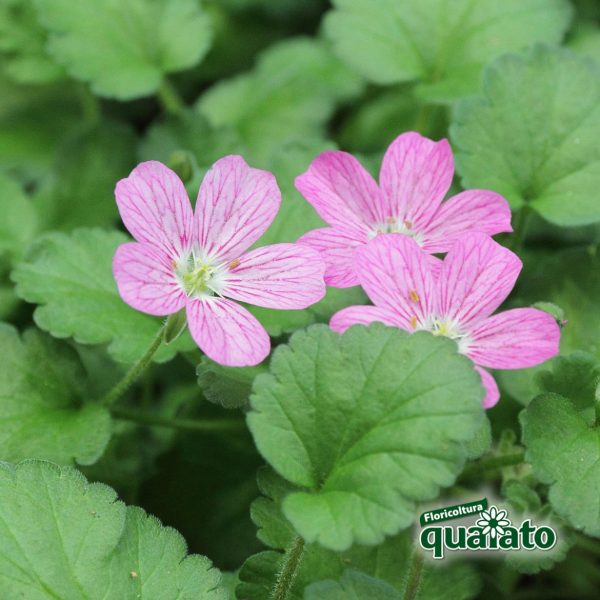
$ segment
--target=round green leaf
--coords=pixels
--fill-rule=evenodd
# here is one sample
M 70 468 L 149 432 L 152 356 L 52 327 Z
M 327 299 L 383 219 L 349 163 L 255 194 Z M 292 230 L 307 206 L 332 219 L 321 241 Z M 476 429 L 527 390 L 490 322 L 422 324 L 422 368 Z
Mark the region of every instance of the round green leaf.
M 288 346 L 280 346 L 273 355 L 270 375 L 260 375 L 255 381 L 248 423 L 260 452 L 279 474 L 289 481 L 307 489 L 287 495 L 283 503 L 284 514 L 307 542 L 316 542 L 335 550 L 347 549 L 352 543 L 375 544 L 410 524 L 414 518 L 415 502 L 434 498 L 441 486 L 451 485 L 462 467 L 466 452 L 462 443 L 472 438 L 483 422 L 482 389 L 479 377 L 468 359 L 458 354 L 454 342 L 424 333 L 411 334 L 377 324 L 368 328 L 354 326 L 342 337 L 321 325 L 293 335 Z

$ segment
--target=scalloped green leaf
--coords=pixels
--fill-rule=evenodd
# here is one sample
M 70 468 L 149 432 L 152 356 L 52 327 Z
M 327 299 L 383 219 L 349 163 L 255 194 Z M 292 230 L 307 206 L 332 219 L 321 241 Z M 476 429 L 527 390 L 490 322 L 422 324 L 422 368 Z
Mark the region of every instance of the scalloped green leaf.
M 353 570 L 346 570 L 342 576 L 338 581 L 328 580 L 312 584 L 305 589 L 304 600 L 369 600 L 373 598 L 380 600 L 402 600 L 402 597 L 398 591 L 388 584 L 381 580 Z
M 137 312 L 123 302 L 119 295 L 112 274 L 112 258 L 118 245 L 129 240 L 122 232 L 93 229 L 78 229 L 67 235 L 56 231 L 41 237 L 30 247 L 26 260 L 18 265 L 12 274 L 17 293 L 23 300 L 40 305 L 34 311 L 34 320 L 39 327 L 59 338 L 73 337 L 77 342 L 87 344 L 109 344 L 108 351 L 117 361 L 131 364 L 142 356 L 156 335 L 161 323 L 159 319 Z M 187 332 L 171 345 L 161 345 L 154 358 L 158 362 L 169 360 L 180 350 L 192 349 L 194 345 Z
M 156 93 L 165 75 L 195 66 L 207 52 L 212 37 L 209 19 L 198 0 L 130 0 L 123 2 L 112 0 L 35 0 L 41 21 L 48 32 L 48 53 L 73 76 L 90 84 L 93 91 L 100 95 L 127 100 Z
M 255 380 L 248 423 L 260 452 L 282 477 L 305 489 L 288 495 L 283 502 L 283 511 L 298 533 L 309 543 L 317 542 L 332 550 L 345 550 L 354 543 L 374 544 L 410 525 L 414 518 L 415 502 L 435 498 L 441 486 L 452 485 L 467 456 L 463 443 L 473 438 L 483 421 L 481 384 L 471 362 L 458 354 L 455 343 L 423 333 L 410 334 L 376 324 L 368 328 L 353 327 L 341 337 L 324 326 L 313 326 L 292 336 L 288 345 L 279 347 L 272 356 L 269 375 L 261 375 Z
M 6 323 L 0 323 L 0 345 L 3 355 L 0 365 L 0 459 L 14 462 L 29 458 L 47 459 L 63 464 L 69 464 L 75 461 L 81 464 L 92 464 L 100 457 L 110 439 L 111 426 L 109 413 L 100 405 L 89 403 L 85 395 L 85 373 L 76 353 L 67 346 L 34 329 L 28 329 L 21 338 L 16 329 Z
M 526 459 L 532 466 L 534 474 L 539 481 L 549 486 L 549 501 L 554 511 L 569 522 L 574 527 L 592 536 L 600 537 L 600 426 L 590 425 L 572 402 L 561 396 L 549 392 L 536 397 L 521 414 L 521 422 L 523 429 L 523 440 L 526 447 Z
M 27 461 L 16 466 L 0 465 L 0 587 L 5 598 L 27 598 L 33 600 L 122 600 L 129 598 L 152 600 L 181 600 L 185 599 L 226 600 L 228 595 L 220 585 L 220 574 L 204 556 L 188 555 L 184 538 L 174 529 L 162 526 L 159 520 L 136 507 L 127 507 L 117 500 L 115 491 L 102 484 L 89 484 L 81 474 L 72 468 L 62 468 L 43 461 Z
M 597 191 L 600 184 L 600 148 L 597 143 L 600 132 L 600 67 L 592 61 L 569 50 L 539 46 L 523 55 L 509 55 L 501 58 L 485 70 L 482 96 L 461 101 L 456 108 L 450 132 L 456 151 L 457 169 L 466 188 L 483 188 L 492 189 L 504 195 L 515 210 L 527 204 L 548 221 L 559 226 L 576 226 L 600 222 L 600 205 L 597 200 Z
M 534 42 L 558 43 L 569 25 L 571 13 L 569 3 L 562 0 L 476 0 L 423 0 L 416 2 L 409 0 L 333 0 L 334 7 L 325 18 L 325 31 L 338 55 L 359 72 L 374 82 L 383 85 L 410 81 L 421 82 L 417 92 L 424 100 L 446 102 L 476 91 L 481 69 L 490 61 L 503 53 L 522 49 Z

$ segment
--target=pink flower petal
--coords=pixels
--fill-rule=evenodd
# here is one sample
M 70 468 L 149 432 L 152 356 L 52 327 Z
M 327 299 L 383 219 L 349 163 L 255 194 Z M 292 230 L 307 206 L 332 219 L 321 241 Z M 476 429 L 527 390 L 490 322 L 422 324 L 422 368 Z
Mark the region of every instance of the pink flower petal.
M 115 192 L 117 204 L 124 224 L 134 238 L 139 242 L 154 245 L 174 259 L 188 252 L 191 246 L 193 231 L 193 214 L 188 196 L 183 184 L 177 175 L 164 165 L 156 161 L 148 161 L 138 165 L 127 178 L 120 180 L 117 184 Z
M 124 301 L 135 309 L 148 314 L 160 316 L 168 315 L 176 312 L 183 308 L 186 302 L 186 296 L 177 279 L 172 264 L 172 259 L 163 251 L 155 247 L 138 243 L 125 243 L 118 247 L 113 260 L 113 272 L 117 285 L 119 293 Z
M 471 233 L 457 240 L 443 262 L 438 285 L 438 301 L 437 314 L 442 318 L 458 322 L 463 330 L 467 330 L 478 322 L 492 313 L 506 298 L 514 286 L 522 266 L 521 262 L 517 255 L 494 241 L 488 235 L 481 233 Z
M 517 369 L 535 366 L 555 356 L 559 351 L 560 329 L 553 316 L 541 310 L 530 308 L 520 308 L 505 311 L 486 319 L 477 325 L 469 334 L 471 341 L 467 354 L 476 363 L 486 367 L 498 369 Z
M 353 257 L 355 249 L 367 241 L 366 235 L 363 241 L 358 240 L 344 231 L 333 228 L 320 228 L 308 232 L 299 239 L 298 243 L 311 247 L 319 252 L 326 265 L 325 276 L 325 282 L 332 287 L 344 288 L 358 285 L 358 279 L 354 271 L 353 262 Z
M 269 172 L 249 167 L 242 157 L 231 155 L 218 160 L 205 175 L 199 190 L 194 216 L 196 241 L 206 254 L 226 260 L 236 259 L 262 235 L 272 222 L 280 207 L 281 195 L 274 176 Z
M 380 185 L 387 208 L 388 216 L 396 217 L 418 230 L 423 229 L 436 213 L 451 184 L 454 172 L 454 165 L 451 148 L 447 140 L 435 142 L 413 132 L 408 132 L 397 137 L 388 148 L 383 159 L 380 176 Z
M 230 366 L 251 366 L 259 363 L 266 358 L 270 351 L 270 340 L 266 331 L 253 315 L 241 306 L 230 300 L 215 297 L 204 299 L 194 298 L 187 303 L 187 319 L 190 332 L 193 338 L 203 352 L 211 359 L 223 365 Z
M 366 233 L 385 218 L 380 190 L 372 177 L 352 155 L 339 151 L 329 151 L 321 154 L 313 161 L 305 173 L 296 178 L 295 183 L 296 187 L 326 223 L 338 229 L 344 230 L 358 239 L 367 241 Z
M 297 244 L 281 243 L 256 249 L 244 255 L 233 263 L 226 277 L 226 283 L 223 294 L 234 299 L 267 308 L 284 309 L 302 309 L 322 299 L 325 294 L 325 284 L 323 280 L 325 265 L 318 252 L 311 248 Z
M 396 313 L 402 328 L 412 331 L 420 324 L 424 324 L 433 309 L 435 279 L 434 281 L 433 264 L 437 259 L 425 253 L 411 237 L 399 234 L 380 235 L 367 245 L 355 250 L 355 269 L 362 287 L 374 304 L 379 307 L 384 308 Z
M 494 406 L 498 401 L 500 397 L 499 389 L 495 380 L 491 374 L 484 369 L 476 366 L 475 368 L 480 374 L 486 394 L 482 403 L 484 408 L 488 409 Z
M 352 306 L 342 309 L 333 315 L 330 321 L 330 325 L 331 329 L 339 333 L 343 333 L 350 327 L 357 324 L 368 325 L 374 322 L 380 322 L 386 325 L 404 328 L 403 320 L 399 319 L 397 314 L 387 309 L 374 306 L 364 306 Z
M 511 232 L 511 211 L 507 201 L 501 196 L 495 192 L 483 190 L 468 190 L 457 195 L 444 202 L 437 213 L 426 227 L 424 231 L 425 237 L 423 248 L 432 253 L 447 252 L 455 241 L 465 233 L 470 232 L 482 232 L 492 236 L 502 232 Z

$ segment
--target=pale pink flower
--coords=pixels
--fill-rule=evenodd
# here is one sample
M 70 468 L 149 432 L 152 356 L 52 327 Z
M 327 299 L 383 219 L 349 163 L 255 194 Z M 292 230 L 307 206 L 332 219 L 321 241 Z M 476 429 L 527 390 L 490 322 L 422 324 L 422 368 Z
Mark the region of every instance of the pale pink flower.
M 240 366 L 257 364 L 270 353 L 269 335 L 253 315 L 231 299 L 267 308 L 284 309 L 303 309 L 324 297 L 323 262 L 317 252 L 305 246 L 283 243 L 246 251 L 269 227 L 279 208 L 281 197 L 274 176 L 266 171 L 250 168 L 241 156 L 228 156 L 217 161 L 206 175 L 200 187 L 194 213 L 183 184 L 175 173 L 159 162 L 152 161 L 139 164 L 127 178 L 119 181 L 116 187 L 116 199 L 123 222 L 137 242 L 123 244 L 117 249 L 113 263 L 113 270 L 120 294 L 124 301 L 135 309 L 153 315 L 165 316 L 186 309 L 188 326 L 192 337 L 207 356 L 223 365 Z
M 446 253 L 455 241 L 465 232 L 483 232 L 491 235 L 511 231 L 511 212 L 507 201 L 495 192 L 483 190 L 470 190 L 462 192 L 443 202 L 452 182 L 454 171 L 452 151 L 447 140 L 435 142 L 410 131 L 397 137 L 388 148 L 382 162 L 379 185 L 352 155 L 339 151 L 324 152 L 313 161 L 305 173 L 296 178 L 296 187 L 311 204 L 319 215 L 330 227 L 312 230 L 297 240 L 320 251 L 327 265 L 325 280 L 327 284 L 336 287 L 347 287 L 359 284 L 353 269 L 352 257 L 353 251 L 381 233 L 401 233 L 411 237 L 428 253 Z
M 366 324 L 377 321 L 412 332 L 423 330 L 453 339 L 457 343 L 459 352 L 469 357 L 475 364 L 487 393 L 483 404 L 488 409 L 499 400 L 498 388 L 491 374 L 484 369 L 520 369 L 540 364 L 559 353 L 560 328 L 551 314 L 532 308 L 511 309 L 491 316 L 512 290 L 522 266 L 520 259 L 511 251 L 495 242 L 487 234 L 473 233 L 457 240 L 443 261 L 425 253 L 412 238 L 401 235 L 382 235 L 355 251 L 355 269 L 361 285 L 375 306 L 351 306 L 337 312 L 330 321 L 331 329 L 341 333 L 353 324 Z

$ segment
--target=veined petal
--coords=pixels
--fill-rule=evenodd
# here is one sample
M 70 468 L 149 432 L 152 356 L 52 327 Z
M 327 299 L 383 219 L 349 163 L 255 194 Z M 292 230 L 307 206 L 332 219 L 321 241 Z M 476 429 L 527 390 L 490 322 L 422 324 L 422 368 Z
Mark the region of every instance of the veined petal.
M 437 213 L 425 228 L 423 248 L 432 253 L 447 252 L 456 240 L 466 233 L 471 232 L 480 232 L 493 235 L 503 232 L 511 232 L 511 212 L 508 202 L 500 195 L 494 192 L 485 190 L 467 190 L 443 202 Z
M 194 217 L 196 242 L 206 254 L 226 260 L 232 260 L 239 257 L 243 252 L 259 239 L 269 226 L 278 212 L 281 200 L 281 195 L 274 176 L 269 172 L 249 167 L 241 156 L 231 155 L 218 160 L 205 175 L 199 190 Z
M 318 251 L 325 263 L 325 282 L 332 287 L 344 288 L 358 285 L 358 279 L 354 271 L 353 256 L 355 249 L 368 241 L 366 234 L 360 240 L 349 231 L 333 228 L 320 228 L 308 232 L 299 239 L 298 243 L 308 246 Z
M 440 317 L 459 323 L 462 329 L 467 330 L 492 313 L 506 298 L 514 286 L 523 265 L 517 255 L 494 241 L 491 237 L 482 233 L 473 233 L 462 237 L 453 245 L 443 262 L 438 284 L 437 312 Z
M 435 142 L 426 138 L 415 132 L 408 132 L 397 137 L 388 148 L 383 159 L 380 175 L 380 185 L 386 205 L 387 216 L 392 216 L 409 223 L 412 229 L 421 230 L 428 224 L 437 211 L 451 184 L 454 172 L 454 163 L 451 149 L 447 139 Z
M 373 178 L 351 154 L 339 151 L 329 151 L 321 154 L 313 161 L 306 172 L 295 179 L 295 186 L 314 208 L 321 218 L 331 226 L 352 232 L 358 239 L 377 224 L 382 223 L 385 218 L 381 193 Z
M 417 328 L 418 324 L 424 324 L 434 308 L 434 291 L 435 285 L 433 261 L 438 260 L 424 252 L 412 238 L 401 234 L 387 234 L 379 236 L 355 252 L 355 269 L 361 285 L 373 303 L 378 307 L 387 309 L 397 314 L 399 322 L 404 329 L 411 331 Z
M 163 251 L 153 246 L 133 242 L 120 245 L 117 249 L 113 261 L 113 272 L 117 285 L 119 293 L 124 301 L 135 309 L 148 314 L 159 316 L 164 316 L 177 312 L 186 305 L 186 296 L 176 277 L 172 264 L 172 259 Z
M 486 367 L 500 369 L 517 369 L 535 366 L 555 356 L 559 351 L 560 329 L 553 316 L 541 310 L 530 308 L 519 308 L 505 311 L 486 319 L 477 325 L 469 334 L 470 342 L 467 354 L 476 363 Z
M 194 340 L 205 354 L 214 361 L 227 366 L 251 366 L 259 363 L 266 358 L 270 351 L 270 340 L 266 331 L 253 315 L 244 308 L 232 301 L 226 299 L 213 297 L 206 299 L 191 299 L 187 305 L 187 319 L 190 332 Z
M 160 162 L 148 161 L 138 165 L 127 178 L 121 180 L 117 183 L 115 191 L 116 200 L 123 223 L 134 238 L 139 242 L 155 246 L 173 259 L 185 254 L 191 247 L 193 231 L 193 214 L 189 198 L 182 182 L 174 172 Z
M 339 333 L 343 333 L 350 327 L 357 324 L 368 325 L 374 322 L 380 322 L 386 325 L 405 328 L 403 322 L 396 313 L 384 308 L 373 306 L 366 305 L 362 306 L 352 306 L 344 308 L 333 315 L 330 321 L 330 325 L 331 329 Z
M 302 309 L 322 299 L 325 294 L 324 272 L 325 265 L 317 250 L 298 244 L 280 243 L 256 249 L 242 256 L 231 264 L 227 276 L 223 294 L 234 299 L 267 308 L 284 309 Z
M 498 401 L 500 397 L 500 393 L 496 381 L 490 373 L 484 369 L 476 366 L 475 368 L 480 374 L 484 388 L 485 388 L 486 394 L 483 401 L 483 407 L 486 409 L 493 407 Z

